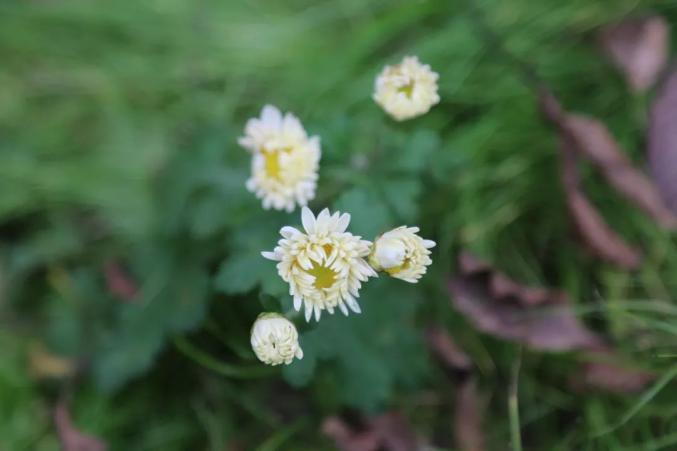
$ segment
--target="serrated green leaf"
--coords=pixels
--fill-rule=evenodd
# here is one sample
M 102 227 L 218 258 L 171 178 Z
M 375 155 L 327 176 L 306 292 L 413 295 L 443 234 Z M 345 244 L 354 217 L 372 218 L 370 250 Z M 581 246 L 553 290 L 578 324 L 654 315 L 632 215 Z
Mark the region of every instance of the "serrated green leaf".
M 333 368 L 337 375 L 333 389 L 340 392 L 343 403 L 368 411 L 375 409 L 387 399 L 395 386 L 411 387 L 417 385 L 425 374 L 427 363 L 418 330 L 412 322 L 418 300 L 417 290 L 396 280 L 384 278 L 367 282 L 361 294 L 360 303 L 363 313 L 346 317 L 339 313 L 332 315 L 325 314 L 313 329 L 301 334 L 303 348 L 309 359 L 307 363 L 295 362 L 282 372 L 286 380 L 295 386 L 302 386 L 311 381 L 314 368 L 319 364 Z
M 171 334 L 184 332 L 193 328 L 203 319 L 206 311 L 208 288 L 208 276 L 198 263 L 189 259 L 177 261 L 167 260 L 170 256 L 161 251 L 150 252 L 145 258 L 164 258 L 151 275 L 151 282 L 145 287 L 138 303 L 122 305 L 118 321 L 105 339 L 94 357 L 93 368 L 94 378 L 98 386 L 105 390 L 116 390 L 130 378 L 145 371 L 152 363 L 164 344 L 166 337 Z
M 269 272 L 265 271 L 267 261 L 260 255 L 242 255 L 238 254 L 231 257 L 222 263 L 215 278 L 215 285 L 218 290 L 228 294 L 238 294 L 245 293 L 255 288 Z M 274 266 L 272 263 L 268 266 Z

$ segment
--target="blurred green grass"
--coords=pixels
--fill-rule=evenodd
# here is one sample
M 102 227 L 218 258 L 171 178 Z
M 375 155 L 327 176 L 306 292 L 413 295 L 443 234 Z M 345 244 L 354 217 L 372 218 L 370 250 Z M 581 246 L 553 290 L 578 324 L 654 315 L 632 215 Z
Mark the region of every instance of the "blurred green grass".
M 486 423 L 488 449 L 505 449 L 509 438 L 506 385 L 516 346 L 478 334 L 449 304 L 443 285 L 458 249 L 471 249 L 525 283 L 563 287 L 575 300 L 584 320 L 605 334 L 630 359 L 661 374 L 674 365 L 677 339 L 674 310 L 659 314 L 644 307 L 651 302 L 674 306 L 677 283 L 677 244 L 592 174 L 586 174 L 586 188 L 610 224 L 647 253 L 641 271 L 628 273 L 589 259 L 572 240 L 558 179 L 555 145 L 518 73 L 477 35 L 465 1 L 166 1 L 98 3 L 79 1 L 7 1 L 0 4 L 0 303 L 4 354 L 0 359 L 0 451 L 58 449 L 48 409 L 63 387 L 57 382 L 35 381 L 26 370 L 27 343 L 38 338 L 56 353 L 87 361 L 87 375 L 73 402 L 74 419 L 81 428 L 104 438 L 113 450 L 221 450 L 240 442 L 245 449 L 332 449 L 319 432 L 318 420 L 348 407 L 377 412 L 392 405 L 407 412 L 421 432 L 450 448 L 448 394 L 453 389 L 443 372 L 427 359 L 419 332 L 431 319 L 442 322 L 475 360 L 490 404 Z M 190 339 L 233 366 L 255 364 L 247 350 L 248 329 L 258 310 L 288 310 L 291 304 L 272 267 L 250 257 L 273 246 L 280 225 L 299 222 L 298 215 L 265 212 L 243 186 L 249 169 L 246 153 L 235 144 L 246 120 L 267 102 L 298 114 L 309 132 L 322 136 L 321 180 L 314 208 L 331 206 L 351 211 L 354 231 L 367 237 L 401 223 L 420 224 L 425 235 L 438 241 L 432 270 L 416 289 L 378 280 L 362 292 L 363 317 L 329 318 L 302 332 L 307 359 L 266 378 L 232 379 L 205 371 L 172 348 L 172 337 L 193 330 Z M 532 64 L 569 108 L 603 118 L 635 161 L 642 161 L 643 132 L 636 101 L 593 43 L 596 27 L 634 12 L 658 11 L 673 25 L 677 20 L 677 3 L 670 1 L 607 0 L 486 0 L 476 2 L 510 51 Z M 637 395 L 574 394 L 566 386 L 566 374 L 575 368 L 575 356 L 526 353 L 520 378 L 520 405 L 525 449 L 653 450 L 674 448 L 677 388 L 672 383 L 621 428 L 596 438 L 636 402 Z M 414 53 L 440 73 L 441 103 L 424 117 L 404 124 L 390 122 L 370 99 L 373 79 L 381 67 Z M 140 305 L 124 304 L 107 291 L 101 272 L 104 262 L 122 261 L 140 282 Z M 431 391 L 438 403 L 419 403 L 417 392 Z

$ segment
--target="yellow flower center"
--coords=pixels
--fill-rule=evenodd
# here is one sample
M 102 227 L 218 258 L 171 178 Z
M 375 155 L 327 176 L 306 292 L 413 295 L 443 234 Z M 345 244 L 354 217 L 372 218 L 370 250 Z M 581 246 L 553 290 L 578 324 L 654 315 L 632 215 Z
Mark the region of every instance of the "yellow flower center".
M 279 158 L 282 151 L 288 153 L 292 151 L 292 147 L 284 147 L 286 148 L 274 149 L 264 149 L 264 168 L 266 173 L 269 177 L 277 180 L 281 180 L 281 170 Z
M 401 271 L 406 269 L 410 266 L 411 262 L 410 258 L 406 257 L 401 265 L 394 267 L 385 269 L 386 272 L 391 275 L 395 275 Z
M 265 171 L 268 176 L 275 179 L 280 179 L 280 167 L 278 153 L 279 152 L 273 151 L 269 152 L 265 152 L 264 157 Z
M 413 93 L 414 86 L 414 82 L 413 81 L 409 81 L 406 85 L 402 86 L 397 89 L 398 92 L 403 93 L 408 97 L 411 97 Z
M 315 277 L 314 287 L 318 289 L 326 288 L 330 288 L 334 283 L 336 279 L 336 272 L 329 268 L 321 265 L 313 260 L 311 260 L 312 266 L 311 270 L 307 270 L 307 273 Z

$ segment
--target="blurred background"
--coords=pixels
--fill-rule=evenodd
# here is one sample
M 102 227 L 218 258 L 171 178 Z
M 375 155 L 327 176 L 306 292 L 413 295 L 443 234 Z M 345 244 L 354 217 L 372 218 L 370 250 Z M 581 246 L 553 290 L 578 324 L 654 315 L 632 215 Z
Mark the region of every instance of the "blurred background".
M 0 451 L 274 450 L 677 450 L 677 245 L 668 208 L 677 197 L 677 143 L 669 133 L 675 125 L 677 87 L 669 83 L 670 26 L 677 21 L 677 3 L 671 0 L 432 0 L 136 1 L 6 0 L 0 8 Z M 321 136 L 320 182 L 312 210 L 328 207 L 352 213 L 351 231 L 368 239 L 401 224 L 421 226 L 421 235 L 437 242 L 429 272 L 416 286 L 384 277 L 367 284 L 359 296 L 363 315 L 327 315 L 312 325 L 293 315 L 306 357 L 283 368 L 260 365 L 249 346 L 249 328 L 260 311 L 293 312 L 292 301 L 272 262 L 260 258 L 260 251 L 273 249 L 281 225 L 300 225 L 300 213 L 267 212 L 245 187 L 251 156 L 236 144 L 245 124 L 268 102 L 299 116 L 309 134 Z M 404 55 L 416 55 L 438 73 L 441 102 L 420 118 L 398 124 L 371 100 L 374 79 L 384 65 L 398 63 Z M 557 97 L 562 109 L 586 114 L 588 123 L 577 126 L 542 100 L 546 91 Z M 655 179 L 656 169 L 667 168 L 667 176 Z

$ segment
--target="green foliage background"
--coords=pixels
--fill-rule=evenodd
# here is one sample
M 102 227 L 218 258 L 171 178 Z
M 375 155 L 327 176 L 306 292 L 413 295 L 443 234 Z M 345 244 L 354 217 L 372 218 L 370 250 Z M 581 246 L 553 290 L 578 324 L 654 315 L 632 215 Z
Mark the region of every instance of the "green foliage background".
M 594 261 L 581 251 L 572 236 L 558 179 L 558 160 L 552 133 L 538 116 L 533 98 L 514 68 L 479 35 L 465 0 L 216 1 L 186 2 L 175 0 L 98 2 L 9 0 L 0 4 L 0 408 L 0 451 L 58 449 L 48 410 L 63 388 L 60 381 L 39 381 L 29 375 L 26 362 L 29 343 L 40 340 L 55 354 L 77 358 L 87 368 L 73 398 L 74 421 L 83 429 L 104 438 L 113 450 L 223 450 L 237 442 L 247 449 L 332 450 L 317 426 L 323 417 L 349 408 L 375 414 L 388 408 L 404 409 L 422 435 L 453 450 L 450 432 L 453 385 L 428 355 L 421 338 L 425 324 L 443 323 L 477 363 L 481 387 L 490 403 L 485 424 L 488 449 L 503 449 L 509 441 L 507 384 L 516 346 L 477 333 L 450 305 L 444 284 L 460 248 L 473 250 L 525 283 L 560 287 L 571 294 L 585 322 L 611 340 L 636 365 L 664 374 L 675 364 L 677 337 L 677 242 L 622 200 L 594 174 L 585 174 L 586 188 L 610 224 L 647 253 L 642 268 L 634 274 Z M 249 349 L 249 327 L 260 310 L 291 311 L 291 301 L 272 264 L 259 257 L 259 251 L 273 248 L 281 225 L 300 223 L 299 215 L 265 211 L 244 186 L 249 170 L 248 154 L 235 143 L 247 120 L 267 102 L 299 115 L 308 132 L 322 136 L 321 184 L 312 208 L 332 207 L 352 213 L 351 231 L 369 238 L 399 224 L 420 225 L 424 236 L 438 242 L 430 272 L 416 287 L 383 278 L 369 283 L 361 293 L 362 316 L 325 316 L 319 324 L 306 325 L 297 317 L 305 359 L 281 370 L 261 367 Z M 672 24 L 677 23 L 677 2 L 653 0 L 484 0 L 475 2 L 509 50 L 534 66 L 569 108 L 603 118 L 635 161 L 642 163 L 646 98 L 631 96 L 620 75 L 601 57 L 593 34 L 600 25 L 634 12 L 658 11 Z M 669 385 L 618 430 L 599 436 L 637 401 L 637 395 L 574 394 L 567 386 L 567 375 L 576 369 L 574 355 L 525 352 L 519 390 L 525 449 L 657 450 L 677 447 L 677 386 Z M 440 74 L 441 103 L 420 119 L 398 124 L 386 117 L 370 98 L 375 73 L 407 54 L 416 54 Z M 120 261 L 140 284 L 140 294 L 134 303 L 121 302 L 107 290 L 102 269 L 108 261 Z M 218 358 L 210 370 L 194 360 L 201 351 Z

